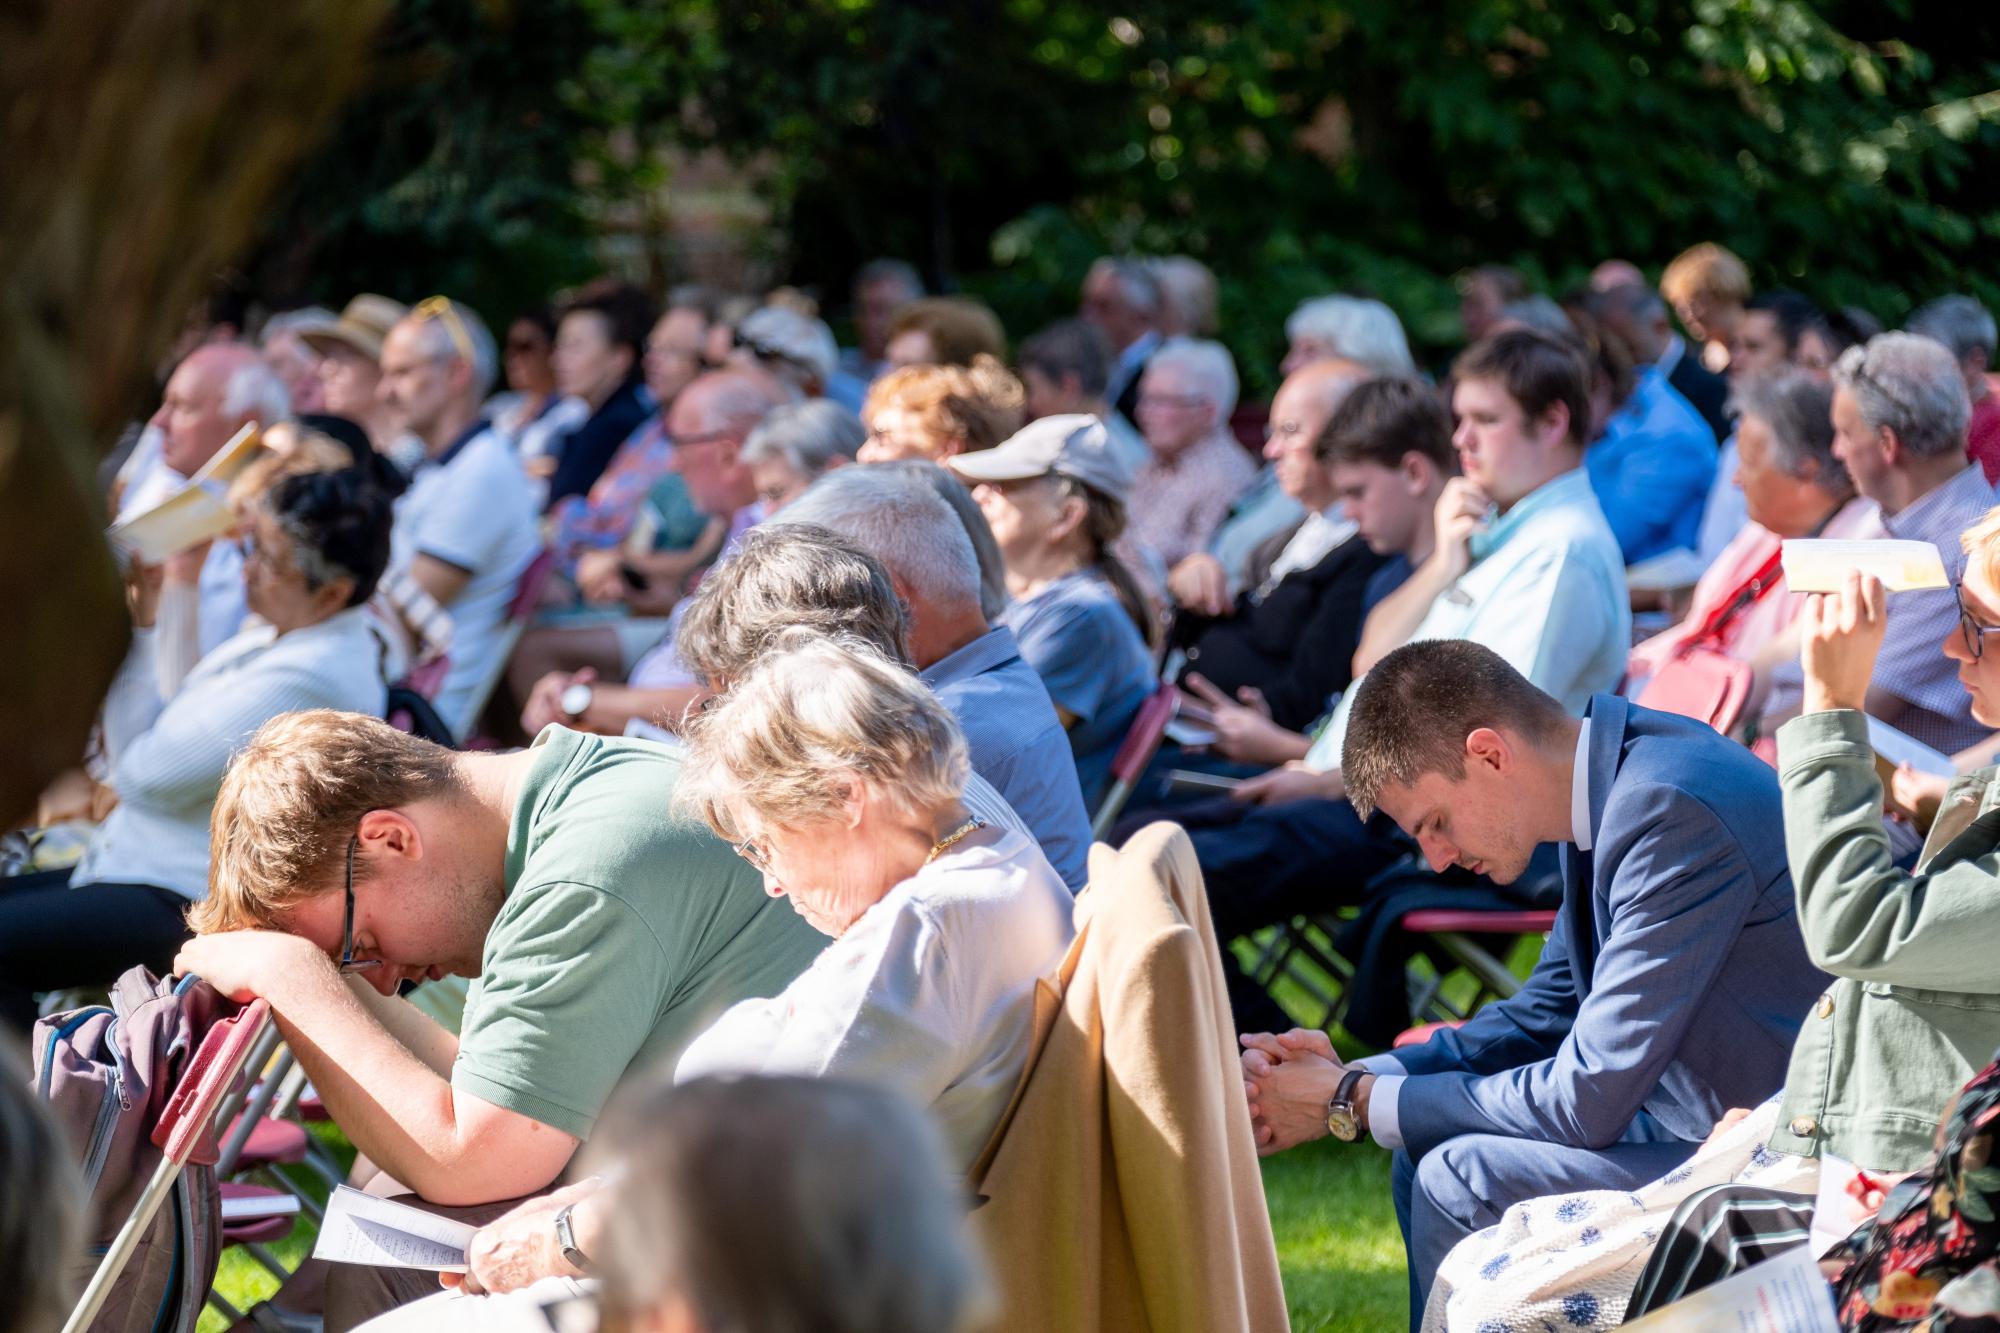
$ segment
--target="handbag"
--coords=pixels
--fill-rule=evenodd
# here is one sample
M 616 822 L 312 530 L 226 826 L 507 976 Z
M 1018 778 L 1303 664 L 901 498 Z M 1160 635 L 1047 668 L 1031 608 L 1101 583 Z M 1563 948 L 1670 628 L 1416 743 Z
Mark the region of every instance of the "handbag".
M 1737 617 L 1764 597 L 1780 582 L 1781 551 L 1774 551 L 1764 563 L 1731 597 L 1718 604 L 1699 628 L 1689 636 L 1646 685 L 1636 701 L 1641 706 L 1707 722 L 1719 732 L 1728 735 L 1739 722 L 1754 679 L 1750 665 L 1730 656 L 1721 649 L 1724 632 Z

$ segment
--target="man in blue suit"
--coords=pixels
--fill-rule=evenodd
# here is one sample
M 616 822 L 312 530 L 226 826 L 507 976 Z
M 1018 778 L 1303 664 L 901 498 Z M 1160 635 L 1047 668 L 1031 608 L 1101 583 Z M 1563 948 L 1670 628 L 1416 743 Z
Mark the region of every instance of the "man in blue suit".
M 1419 1046 L 1343 1066 L 1321 1032 L 1245 1035 L 1244 1073 L 1261 1152 L 1328 1134 L 1351 1140 L 1365 1133 L 1396 1151 L 1391 1183 L 1409 1254 L 1412 1328 L 1418 1326 L 1434 1273 L 1453 1245 L 1524 1199 L 1585 1188 L 1634 1189 L 1689 1158 L 1728 1107 L 1756 1105 L 1782 1084 L 1796 1029 L 1828 980 L 1811 965 L 1797 926 L 1775 774 L 1746 750 L 1701 724 L 1599 694 L 1577 720 L 1482 644 L 1434 641 L 1411 644 L 1381 660 L 1359 686 L 1342 755 L 1349 797 L 1363 815 L 1380 807 L 1416 840 L 1435 869 L 1458 865 L 1506 883 L 1521 875 L 1538 843 L 1560 843 L 1565 896 L 1538 966 L 1519 993 Z

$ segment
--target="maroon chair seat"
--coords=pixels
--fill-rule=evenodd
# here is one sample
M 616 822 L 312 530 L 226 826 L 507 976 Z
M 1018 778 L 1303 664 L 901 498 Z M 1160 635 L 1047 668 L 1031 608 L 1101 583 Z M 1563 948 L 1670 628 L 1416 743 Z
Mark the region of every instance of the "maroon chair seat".
M 308 1147 L 308 1132 L 297 1122 L 266 1117 L 259 1120 L 251 1130 L 237 1159 L 236 1170 L 247 1171 L 280 1163 L 295 1164 L 304 1161 Z M 240 1116 L 230 1125 L 230 1131 L 223 1136 L 225 1142 L 240 1127 Z
M 273 1216 L 247 1219 L 224 1220 L 222 1231 L 223 1244 L 230 1245 L 251 1243 L 268 1244 L 283 1240 L 291 1234 L 296 1221 L 296 1213 L 286 1213 Z M 252 1198 L 257 1199 L 273 1199 L 290 1197 L 285 1191 L 241 1182 L 221 1182 L 220 1189 L 223 1200 Z
M 1552 929 L 1556 915 L 1555 911 L 1519 910 L 1472 910 L 1429 909 L 1410 912 L 1402 918 L 1401 925 L 1405 930 L 1417 933 L 1506 934 L 1543 934 Z

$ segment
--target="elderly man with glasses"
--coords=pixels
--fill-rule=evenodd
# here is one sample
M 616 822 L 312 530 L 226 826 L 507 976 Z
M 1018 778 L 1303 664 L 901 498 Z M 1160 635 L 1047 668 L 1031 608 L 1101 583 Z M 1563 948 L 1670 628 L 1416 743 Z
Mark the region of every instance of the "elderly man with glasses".
M 557 1179 L 627 1070 L 671 1058 L 718 1013 L 744 998 L 781 992 L 825 943 L 786 906 L 765 894 L 758 873 L 708 830 L 671 812 L 683 762 L 677 748 L 548 728 L 531 748 L 505 755 L 454 753 L 357 714 L 317 711 L 285 715 L 260 729 L 233 762 L 215 804 L 212 890 L 189 916 L 197 935 L 176 962 L 234 997 L 263 996 L 336 1121 L 385 1178 L 375 1192 L 407 1188 L 433 1204 L 487 1207 L 544 1190 Z M 341 1269 L 328 1296 L 329 1330 L 436 1287 L 427 1272 L 402 1286 L 372 1270 Z M 404 984 L 448 975 L 474 977 L 460 1030 L 452 1034 L 397 997 Z
M 447 674 L 434 701 L 447 726 L 460 738 L 470 729 L 503 649 L 503 623 L 520 577 L 539 550 L 536 507 L 530 484 L 509 441 L 480 415 L 480 406 L 495 377 L 497 360 L 492 336 L 471 309 L 440 296 L 425 300 L 395 324 L 382 345 L 379 396 L 398 424 L 423 442 L 425 452 L 397 506 L 392 542 L 392 571 L 408 575 L 451 614 L 454 626 Z
M 1978 465 L 1966 462 L 1965 439 L 1970 406 L 1959 369 L 1949 352 L 1930 339 L 1893 331 L 1845 352 L 1833 368 L 1833 453 L 1848 470 L 1859 493 L 1877 502 L 1887 537 L 1933 542 L 1955 581 L 1966 566 L 1960 536 L 1977 524 L 1994 503 L 1994 492 Z M 1899 593 L 1888 603 L 1882 647 L 1863 703 L 1868 714 L 1939 750 L 1952 754 L 1985 739 L 1990 731 L 1974 719 L 1954 665 L 1938 649 L 1958 616 L 1952 595 L 1941 589 Z M 1777 724 L 1799 712 L 1805 691 L 1802 667 L 1790 662 L 1776 669 L 1759 732 L 1772 735 Z

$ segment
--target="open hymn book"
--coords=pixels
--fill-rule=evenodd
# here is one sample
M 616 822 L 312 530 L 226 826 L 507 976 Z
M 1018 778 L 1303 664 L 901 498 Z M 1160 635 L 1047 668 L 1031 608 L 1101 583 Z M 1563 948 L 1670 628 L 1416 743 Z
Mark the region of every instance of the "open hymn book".
M 342 1185 L 330 1196 L 312 1257 L 335 1262 L 458 1273 L 468 1271 L 467 1247 L 477 1228 L 390 1200 L 382 1199 Z
M 256 423 L 246 424 L 185 484 L 155 504 L 113 525 L 106 534 L 117 549 L 132 553 L 149 564 L 157 564 L 179 552 L 229 532 L 237 522 L 226 500 L 228 486 L 255 457 L 261 440 Z

